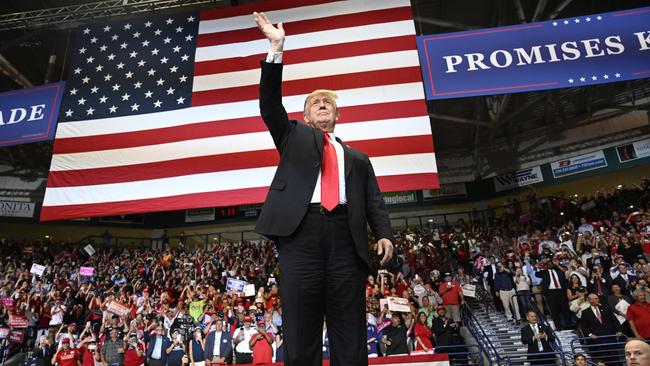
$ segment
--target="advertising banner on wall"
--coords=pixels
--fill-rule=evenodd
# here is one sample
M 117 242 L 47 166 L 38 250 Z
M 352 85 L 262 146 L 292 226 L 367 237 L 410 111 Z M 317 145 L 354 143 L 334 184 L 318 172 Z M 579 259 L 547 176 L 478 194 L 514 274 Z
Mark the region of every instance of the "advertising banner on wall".
M 441 184 L 439 190 L 431 189 L 422 191 L 424 201 L 446 198 L 457 197 L 463 197 L 467 196 L 467 192 L 466 185 L 463 181 L 459 183 L 455 183 Z
M 0 147 L 53 139 L 55 133 L 64 82 L 60 82 L 32 88 L 11 91 L 0 94 Z
M 554 178 L 559 178 L 596 169 L 607 167 L 607 162 L 602 149 L 598 151 L 577 156 L 567 159 L 565 159 L 551 163 L 551 168 Z
M 620 163 L 627 162 L 646 157 L 650 157 L 650 138 L 638 141 L 628 144 L 617 146 L 616 149 Z
M 519 170 L 511 173 L 498 176 L 493 178 L 494 180 L 495 190 L 498 192 L 542 182 L 544 181 L 540 166 L 536 166 L 531 168 Z
M 636 79 L 647 78 L 650 74 L 650 68 L 647 61 L 650 56 L 650 7 L 621 11 L 494 28 L 480 29 L 469 31 L 421 36 L 417 38 L 419 54 L 427 100 L 509 93 L 590 85 Z
M 31 202 L 13 201 L 5 200 L 0 200 L 0 216 L 9 217 L 15 217 L 32 218 L 34 215 L 35 203 Z
M 382 193 L 383 199 L 386 205 L 392 205 L 408 203 L 413 203 L 417 202 L 417 198 L 416 191 L 404 191 L 402 192 L 388 192 Z
M 185 222 L 188 223 L 196 222 L 215 221 L 215 208 L 201 208 L 199 209 L 189 209 L 185 211 Z

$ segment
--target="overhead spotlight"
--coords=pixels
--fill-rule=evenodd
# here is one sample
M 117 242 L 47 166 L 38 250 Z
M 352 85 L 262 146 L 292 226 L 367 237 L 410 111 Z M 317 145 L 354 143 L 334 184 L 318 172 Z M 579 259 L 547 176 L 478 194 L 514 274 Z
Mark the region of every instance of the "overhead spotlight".
M 429 223 L 433 222 L 433 219 L 429 219 L 428 222 L 431 222 Z
M 564 212 L 560 212 L 560 215 L 563 216 L 564 216 Z

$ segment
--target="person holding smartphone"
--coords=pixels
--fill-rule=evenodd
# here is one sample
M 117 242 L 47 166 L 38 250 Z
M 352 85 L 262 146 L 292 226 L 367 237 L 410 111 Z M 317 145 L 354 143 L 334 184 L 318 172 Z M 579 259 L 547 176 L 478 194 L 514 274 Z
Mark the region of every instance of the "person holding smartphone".
M 155 334 L 150 338 L 149 345 L 146 351 L 146 357 L 149 366 L 166 366 L 166 358 L 167 354 L 166 350 L 171 346 L 171 340 L 165 336 L 165 332 L 163 326 L 159 322 L 155 329 Z
M 273 339 L 273 334 L 267 331 L 266 325 L 264 320 L 258 320 L 256 329 L 257 333 L 252 336 L 249 342 L 249 345 L 253 352 L 253 364 L 267 364 L 272 363 L 273 351 L 272 347 Z
M 205 362 L 204 341 L 202 335 L 201 328 L 196 327 L 193 333 L 193 336 L 191 340 L 188 345 L 189 352 L 190 366 L 205 366 Z
M 186 353 L 186 349 L 183 337 L 179 330 L 172 331 L 171 343 L 165 351 L 166 355 L 166 366 L 183 366 L 183 357 L 187 357 Z
M 124 354 L 124 366 L 141 366 L 145 361 L 144 357 L 145 353 L 144 344 L 138 340 L 137 334 L 131 333 L 128 338 L 127 348 Z

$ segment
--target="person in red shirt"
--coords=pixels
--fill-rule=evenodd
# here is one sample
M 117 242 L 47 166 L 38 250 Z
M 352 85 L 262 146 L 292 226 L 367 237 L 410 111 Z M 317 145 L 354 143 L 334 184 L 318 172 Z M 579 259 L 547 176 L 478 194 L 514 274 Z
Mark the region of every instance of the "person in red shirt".
M 254 334 L 249 341 L 249 345 L 253 352 L 253 364 L 268 364 L 272 363 L 273 351 L 272 347 L 273 339 L 273 333 L 267 332 L 264 319 L 257 322 L 257 330 L 258 334 Z
M 634 292 L 635 303 L 629 306 L 626 316 L 629 321 L 630 326 L 635 336 L 642 339 L 650 338 L 650 304 L 646 300 L 646 294 L 644 290 L 639 289 Z
M 129 335 L 128 348 L 124 354 L 124 366 L 138 366 L 143 365 L 145 360 L 144 355 L 145 348 L 143 343 L 139 342 L 136 334 L 132 333 Z
M 78 352 L 81 358 L 81 366 L 95 366 L 95 360 L 102 361 L 97 348 L 97 344 L 93 336 L 88 337 L 80 342 L 77 347 Z
M 415 350 L 420 351 L 430 352 L 433 347 L 431 339 L 432 337 L 432 333 L 431 329 L 427 325 L 427 314 L 423 312 L 420 312 L 417 317 L 417 321 L 414 326 L 414 336 L 416 337 L 416 341 Z
M 65 338 L 61 340 L 62 347 L 57 350 L 51 361 L 51 364 L 54 365 L 58 363 L 59 366 L 81 366 L 81 363 L 78 351 L 70 347 L 70 338 Z
M 452 281 L 451 273 L 445 273 L 444 281 L 439 286 L 438 291 L 443 301 L 443 304 L 449 317 L 453 319 L 456 322 L 460 322 L 460 305 L 464 304 L 464 299 L 460 285 L 456 282 Z

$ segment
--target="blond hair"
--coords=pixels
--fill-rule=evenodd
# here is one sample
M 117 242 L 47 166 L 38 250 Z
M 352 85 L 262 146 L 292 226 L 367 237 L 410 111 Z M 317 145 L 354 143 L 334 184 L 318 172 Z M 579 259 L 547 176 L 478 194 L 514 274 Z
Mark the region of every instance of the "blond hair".
M 304 116 L 308 116 L 308 104 L 310 100 L 318 95 L 324 95 L 328 97 L 331 101 L 333 105 L 335 117 L 338 117 L 339 114 L 337 105 L 336 100 L 338 96 L 334 91 L 326 89 L 318 89 L 311 92 L 305 99 L 304 104 L 304 108 L 303 110 Z

